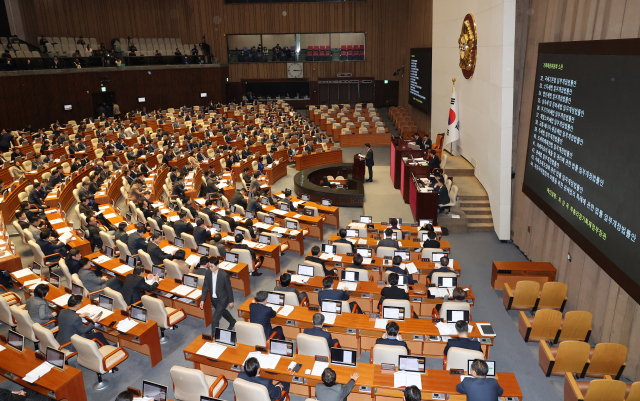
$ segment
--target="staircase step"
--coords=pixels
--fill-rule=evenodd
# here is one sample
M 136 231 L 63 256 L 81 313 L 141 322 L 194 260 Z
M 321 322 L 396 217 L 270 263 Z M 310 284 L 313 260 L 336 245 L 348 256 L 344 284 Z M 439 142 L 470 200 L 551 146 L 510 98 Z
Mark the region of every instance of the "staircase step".
M 490 208 L 490 203 L 487 201 L 460 201 L 458 202 L 461 208 Z
M 476 215 L 491 215 L 491 211 L 490 207 L 468 207 L 465 205 L 460 204 L 462 210 L 464 211 L 466 215 L 471 216 L 469 217 Z
M 486 195 L 463 195 L 459 194 L 459 201 L 467 201 L 471 200 L 476 201 L 489 201 L 489 197 Z
M 455 181 L 455 177 L 472 177 L 476 174 L 474 174 L 474 169 L 473 167 L 469 168 L 450 168 L 445 166 L 445 173 L 449 176 L 454 177 L 454 181 Z
M 468 232 L 490 232 L 494 231 L 494 225 L 491 223 L 468 223 L 467 228 Z
M 470 223 L 493 223 L 493 220 L 491 214 L 483 214 L 481 215 L 467 215 L 468 221 Z

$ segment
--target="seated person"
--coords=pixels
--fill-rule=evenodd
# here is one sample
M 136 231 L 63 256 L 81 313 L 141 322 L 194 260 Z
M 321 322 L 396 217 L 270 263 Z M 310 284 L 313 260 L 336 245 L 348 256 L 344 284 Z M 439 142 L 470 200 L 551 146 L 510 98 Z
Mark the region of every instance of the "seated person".
M 55 319 L 58 313 L 50 308 L 45 298 L 49 291 L 49 286 L 46 284 L 38 284 L 35 288 L 31 297 L 26 300 L 25 308 L 28 312 L 33 322 L 43 325 L 48 322 Z M 51 323 L 50 326 L 55 326 L 55 323 Z
M 329 276 L 333 275 L 336 276 L 338 272 L 336 268 L 329 270 L 327 269 L 325 265 L 325 261 L 318 257 L 320 253 L 320 248 L 318 245 L 314 245 L 311 250 L 311 256 L 307 256 L 305 259 L 322 265 L 325 275 L 325 276 Z
M 333 339 L 331 334 L 328 332 L 323 330 L 322 328 L 325 318 L 322 313 L 315 313 L 313 316 L 313 328 L 308 328 L 304 329 L 304 334 L 306 334 L 325 338 L 330 348 L 336 347 L 339 343 L 339 339 Z
M 151 274 L 147 274 L 143 266 L 137 266 L 132 273 L 126 276 L 122 287 L 122 295 L 127 305 L 131 305 L 140 301 L 143 294 L 144 296 L 144 291 L 152 292 L 159 286 L 159 277 Z M 149 285 L 145 280 L 154 280 L 153 284 Z
M 398 324 L 394 321 L 389 321 L 386 326 L 386 331 L 381 338 L 376 339 L 376 344 L 392 345 L 397 346 L 404 346 L 407 350 L 408 354 L 410 352 L 408 347 L 406 343 L 402 338 L 399 332 L 399 328 Z
M 35 241 L 40 247 L 44 255 L 47 262 L 53 262 L 58 260 L 62 257 L 66 257 L 68 251 L 65 244 L 60 241 L 55 240 L 51 235 L 51 231 L 47 228 L 43 228 L 40 233 L 40 237 Z
M 78 274 L 80 270 L 80 266 L 79 262 L 82 258 L 79 248 L 72 248 L 69 252 L 67 257 L 65 258 L 65 262 L 70 274 Z M 55 274 L 55 269 L 54 272 Z
M 442 355 L 446 356 L 450 348 L 462 348 L 471 350 L 482 351 L 480 342 L 472 340 L 468 338 L 468 323 L 462 320 L 455 322 L 455 327 L 459 337 L 449 339 L 445 348 Z
M 109 278 L 105 276 L 98 276 L 95 272 L 91 270 L 91 264 L 89 258 L 84 257 L 79 260 L 80 270 L 78 275 L 83 285 L 88 292 L 94 292 L 108 287 L 119 292 L 121 287 L 120 282 L 116 276 Z
M 393 231 L 391 228 L 387 228 L 384 232 L 386 238 L 383 239 L 379 241 L 375 249 L 376 253 L 377 253 L 379 247 L 389 247 L 394 248 L 399 251 L 399 245 L 397 240 L 392 240 Z
M 413 385 L 409 386 L 407 386 L 404 391 L 403 400 L 404 401 L 421 401 L 421 394 L 420 390 L 417 386 Z
M 431 280 L 433 273 L 450 273 L 454 271 L 447 267 L 449 263 L 449 259 L 447 256 L 443 256 L 440 260 L 441 267 L 438 268 L 433 270 L 427 275 L 427 280 Z
M 440 248 L 440 242 L 436 240 L 437 237 L 435 232 L 433 231 L 429 231 L 427 235 L 428 239 L 424 241 L 423 246 L 423 248 Z
M 466 298 L 467 294 L 465 290 L 464 290 L 460 287 L 455 287 L 452 292 L 452 296 L 450 298 L 448 295 L 444 296 L 443 301 L 444 302 L 458 302 L 466 304 L 467 303 Z M 439 312 L 442 305 L 442 304 L 438 304 L 437 303 L 436 308 Z
M 418 283 L 418 281 L 413 279 L 413 278 L 412 274 L 408 274 L 407 270 L 401 266 L 402 262 L 402 258 L 399 256 L 394 256 L 392 260 L 393 265 L 385 268 L 385 271 L 389 271 L 397 273 L 399 275 L 408 275 L 409 283 L 409 284 L 413 284 Z
M 390 286 L 382 288 L 381 293 L 381 297 L 378 306 L 379 308 L 385 299 L 398 300 L 406 300 L 410 301 L 408 293 L 403 289 L 398 287 L 399 277 L 397 273 L 394 272 L 388 275 L 388 282 Z
M 192 234 L 197 245 L 201 245 L 208 242 L 211 238 L 211 234 L 206 225 L 204 219 L 198 217 L 196 220 L 196 226 L 193 230 L 193 234 Z
M 398 230 L 402 231 L 402 230 L 398 225 L 398 220 L 394 218 L 392 218 L 389 223 L 390 223 L 390 228 L 393 230 Z M 402 238 L 400 239 L 404 239 L 405 235 L 404 236 L 404 232 L 402 232 Z
M 340 237 L 340 239 L 333 242 L 336 243 L 345 243 L 350 245 L 351 247 L 351 252 L 354 253 L 355 253 L 355 249 L 354 245 L 350 241 L 346 239 L 346 234 L 347 232 L 345 228 L 341 228 L 338 233 Z
M 473 378 L 465 377 L 461 383 L 457 384 L 456 389 L 459 393 L 467 395 L 467 401 L 497 401 L 503 393 L 503 390 L 495 378 L 487 378 L 488 367 L 487 363 L 483 360 L 476 359 L 473 362 L 469 373 Z
M 179 215 L 179 220 L 177 220 L 173 223 L 173 227 L 176 237 L 181 238 L 182 232 L 189 232 L 193 230 L 193 226 L 188 221 L 186 212 L 180 210 Z
M 128 242 L 128 235 L 126 231 L 127 226 L 127 222 L 122 222 L 118 224 L 117 229 L 115 233 L 115 240 L 119 240 L 125 244 L 129 243 Z
M 60 344 L 65 344 L 70 342 L 72 336 L 76 334 L 87 339 L 91 340 L 95 339 L 99 341 L 104 345 L 109 345 L 109 343 L 101 332 L 93 332 L 94 325 L 90 322 L 85 326 L 81 320 L 90 314 L 86 313 L 78 315 L 77 312 L 82 306 L 83 295 L 72 295 L 68 301 L 68 309 L 61 309 L 58 318 L 58 331 L 56 339 Z M 75 353 L 73 345 L 68 345 L 67 349 Z
M 226 249 L 225 245 L 221 242 L 222 238 L 221 234 L 217 233 L 213 236 L 212 242 L 211 240 L 209 244 L 217 248 L 218 250 L 219 255 L 223 258 L 225 258 L 226 254 Z
M 164 259 L 174 260 L 174 255 L 166 253 L 159 247 L 159 243 L 162 241 L 162 237 L 158 234 L 154 233 L 151 237 L 151 241 L 149 241 L 146 252 L 150 255 L 153 264 L 160 265 L 164 263 Z
M 326 367 L 322 374 L 322 383 L 316 383 L 316 398 L 319 400 L 346 401 L 351 391 L 355 385 L 356 381 L 359 377 L 359 373 L 354 373 L 351 375 L 348 383 L 344 385 L 340 384 L 336 385 L 336 374 L 334 370 Z
M 306 292 L 300 292 L 294 288 L 289 286 L 291 282 L 291 274 L 284 272 L 280 277 L 280 286 L 276 286 L 273 291 L 286 292 L 293 292 L 296 294 L 299 304 L 301 304 L 305 297 L 308 299 Z
M 190 266 L 185 262 L 186 254 L 186 253 L 183 249 L 179 249 L 175 251 L 174 256 L 173 262 L 175 262 L 178 266 L 183 275 L 189 273 L 191 269 L 190 270 Z
M 319 291 L 318 296 L 318 303 L 321 304 L 323 299 L 324 300 L 348 301 L 350 297 L 349 291 L 345 290 L 332 290 L 334 281 L 332 277 L 325 277 L 323 280 L 323 284 L 324 290 Z M 350 311 L 342 311 L 342 313 L 349 312 L 358 313 L 362 313 L 358 305 L 355 301 L 349 303 Z
M 352 268 L 364 270 L 366 271 L 367 270 L 366 266 L 364 266 L 362 265 L 364 257 L 360 254 L 355 254 L 353 258 L 353 264 L 352 264 L 347 267 Z
M 284 382 L 274 382 L 268 378 L 264 378 L 260 376 L 260 365 L 256 357 L 251 357 L 245 361 L 243 371 L 238 374 L 238 378 L 249 382 L 262 385 L 267 389 L 271 401 L 275 401 L 280 399 L 284 391 L 288 392 L 290 387 L 290 383 Z
M 263 326 L 265 334 L 265 338 L 269 338 L 273 332 L 277 333 L 277 338 L 282 340 L 285 338 L 283 332 L 282 327 L 278 326 L 272 329 L 271 318 L 276 317 L 276 312 L 270 307 L 266 305 L 268 295 L 268 291 L 258 291 L 255 297 L 255 302 L 250 304 L 250 323 L 257 323 Z
M 259 276 L 263 274 L 257 271 L 265 257 L 261 256 L 259 262 L 256 258 L 256 255 L 254 250 L 250 248 L 245 244 L 243 244 L 244 236 L 241 234 L 236 234 L 234 238 L 235 240 L 235 245 L 230 250 L 239 249 L 244 249 L 249 250 L 252 260 L 254 260 L 254 271 L 250 274 L 253 276 Z

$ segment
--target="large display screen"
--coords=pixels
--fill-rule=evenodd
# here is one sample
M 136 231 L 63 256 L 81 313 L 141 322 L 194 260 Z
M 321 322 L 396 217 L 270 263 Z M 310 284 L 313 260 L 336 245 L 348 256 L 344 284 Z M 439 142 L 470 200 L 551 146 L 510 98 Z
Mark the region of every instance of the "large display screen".
M 409 77 L 409 103 L 429 115 L 431 111 L 432 54 L 432 48 L 414 48 L 410 50 Z
M 533 95 L 533 102 L 523 192 L 565 231 L 578 245 L 634 298 L 640 298 L 640 237 L 640 209 L 637 205 L 640 194 L 640 116 L 639 110 L 640 76 L 637 69 L 640 64 L 640 39 L 540 44 Z

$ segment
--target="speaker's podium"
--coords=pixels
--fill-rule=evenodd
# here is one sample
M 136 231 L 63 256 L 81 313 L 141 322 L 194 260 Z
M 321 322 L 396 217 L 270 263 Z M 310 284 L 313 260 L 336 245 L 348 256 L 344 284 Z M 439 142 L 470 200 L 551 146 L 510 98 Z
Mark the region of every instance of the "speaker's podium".
M 365 171 L 366 167 L 365 164 L 365 160 L 360 158 L 358 154 L 357 153 L 354 157 L 353 168 L 352 173 L 353 179 L 354 179 L 358 181 L 364 181 L 365 179 Z

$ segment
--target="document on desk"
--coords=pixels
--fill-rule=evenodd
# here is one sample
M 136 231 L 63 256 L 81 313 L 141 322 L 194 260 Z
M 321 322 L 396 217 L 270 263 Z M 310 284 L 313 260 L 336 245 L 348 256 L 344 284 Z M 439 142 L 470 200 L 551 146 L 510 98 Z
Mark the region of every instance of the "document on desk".
M 48 209 L 50 210 L 46 210 L 45 213 L 46 214 L 48 214 L 57 213 L 57 209 Z
M 455 323 L 450 323 L 438 322 L 440 323 L 436 323 L 436 327 L 438 328 L 440 335 L 446 336 L 447 335 L 453 335 L 457 333 L 456 329 L 455 328 Z
M 275 369 L 281 357 L 280 355 L 270 354 L 265 355 L 260 352 L 255 351 L 249 353 L 245 361 L 251 357 L 255 357 L 258 361 L 261 369 Z
M 194 291 L 190 293 L 187 297 L 190 299 L 194 300 L 201 296 L 202 292 L 203 291 L 199 289 L 195 289 Z
M 291 275 L 291 282 L 295 283 L 306 284 L 308 283 L 310 277 L 301 275 L 293 274 L 295 275 Z
M 335 262 L 341 262 L 342 260 L 342 256 L 337 255 L 333 255 L 332 257 L 332 261 Z
M 329 362 L 325 362 L 315 361 L 311 374 L 313 376 L 321 376 L 325 369 L 329 367 Z
M 429 294 L 438 298 L 442 298 L 447 295 L 452 296 L 452 290 L 454 289 L 441 288 L 433 287 L 429 287 L 428 290 L 429 290 Z
M 219 268 L 227 271 L 231 270 L 237 266 L 237 264 L 235 263 L 225 261 L 225 262 L 220 263 Z
M 14 277 L 16 278 L 20 278 L 34 273 L 30 269 L 26 268 L 23 268 L 23 269 L 13 272 Z
M 206 203 L 206 200 L 202 198 L 199 198 L 195 200 L 198 204 L 203 205 Z
M 285 197 L 285 195 L 281 193 L 282 194 L 277 194 L 276 196 L 282 199 L 286 198 Z
M 358 283 L 356 282 L 339 282 L 336 288 L 338 290 L 342 290 L 355 291 L 357 288 Z
M 422 386 L 421 377 L 420 373 L 416 372 L 403 371 L 399 371 L 394 373 L 394 388 L 406 387 L 414 385 L 418 387 L 422 391 Z
M 417 274 L 418 272 L 418 270 L 416 266 L 412 261 L 411 263 L 403 264 L 401 264 L 401 267 L 404 267 L 410 275 L 411 274 Z
M 273 227 L 271 231 L 278 233 L 284 233 L 288 230 L 286 228 L 282 227 Z
M 135 269 L 128 265 L 121 265 L 116 268 L 113 269 L 113 272 L 123 275 L 127 274 L 129 272 L 134 270 Z
M 372 258 L 366 257 L 367 258 L 363 258 L 362 264 L 367 265 L 371 264 L 372 262 Z
M 276 313 L 279 315 L 287 317 L 294 309 L 294 306 L 292 305 L 285 305 Z
M 65 294 L 63 295 L 58 297 L 53 300 L 52 302 L 61 307 L 64 307 L 68 305 L 68 300 L 71 296 L 73 294 Z
M 172 254 L 173 252 L 178 250 L 179 248 L 175 246 L 171 245 L 168 245 L 162 248 L 162 249 L 164 252 Z
M 271 308 L 277 313 L 281 308 L 281 306 L 273 304 L 266 303 L 268 304 L 265 305 Z
M 301 232 L 297 230 L 291 230 L 289 233 L 289 235 L 296 236 Z
M 0 346 L 0 352 L 6 349 L 4 346 Z
M 63 223 L 63 220 L 60 218 L 56 219 L 54 219 L 49 221 L 52 225 L 55 224 Z
M 114 213 L 110 213 L 112 214 L 108 214 L 104 216 L 107 219 L 114 218 L 118 216 Z
M 362 238 L 358 240 L 358 244 L 361 245 L 367 245 L 367 240 L 366 238 Z
M 57 238 L 66 245 L 69 241 L 75 238 L 72 232 L 67 232 L 63 234 Z
M 377 329 L 386 329 L 386 326 L 389 320 L 387 319 L 382 319 L 378 318 L 375 321 L 375 325 L 373 326 Z
M 71 231 L 73 229 L 70 227 L 62 227 L 64 228 L 56 229 L 56 232 L 60 235 L 64 234 L 63 233 Z
M 111 260 L 111 258 L 105 255 L 102 255 L 94 259 L 92 259 L 92 262 L 96 264 L 99 264 L 107 262 Z
M 53 369 L 53 365 L 47 362 L 45 362 L 40 365 L 25 375 L 23 380 L 29 383 L 33 383 L 40 378 Z
M 165 214 L 170 212 L 170 210 L 166 208 L 163 208 L 160 210 L 162 214 Z
M 116 326 L 116 330 L 120 331 L 118 332 L 126 333 L 138 324 L 138 322 L 132 319 L 128 318 L 126 319 L 120 320 Z
M 28 287 L 37 285 L 44 282 L 43 281 L 43 280 L 39 278 L 38 279 L 34 279 L 26 281 L 24 284 L 25 287 Z
M 318 257 L 323 260 L 327 260 L 332 259 L 332 254 L 323 253 Z
M 191 254 L 185 261 L 188 265 L 193 265 L 191 264 L 199 263 L 201 256 L 197 254 Z
M 284 215 L 288 213 L 289 212 L 282 211 L 284 210 L 277 209 L 273 209 L 269 212 L 280 215 Z
M 102 320 L 107 317 L 114 313 L 113 312 L 99 306 L 89 304 L 78 310 L 77 312 L 79 315 L 84 313 L 88 313 L 89 314 L 88 318 L 90 319 L 96 316 L 100 313 L 102 313 L 100 320 Z
M 173 222 L 178 220 L 181 218 L 177 215 L 172 216 L 168 217 L 168 221 Z
M 359 228 L 357 229 L 364 228 L 362 229 L 366 228 L 366 224 L 364 223 L 353 222 L 348 224 L 348 226 L 351 228 Z
M 337 314 L 325 312 L 321 312 L 325 319 L 324 323 L 330 325 L 335 324 L 335 319 L 336 321 Z
M 207 342 L 195 353 L 209 358 L 218 359 L 221 355 L 227 348 L 227 347 L 220 344 L 215 343 L 211 342 Z
M 194 290 L 194 288 L 192 287 L 187 286 L 183 284 L 176 287 L 171 291 L 172 293 L 177 294 L 182 296 L 186 296 Z

